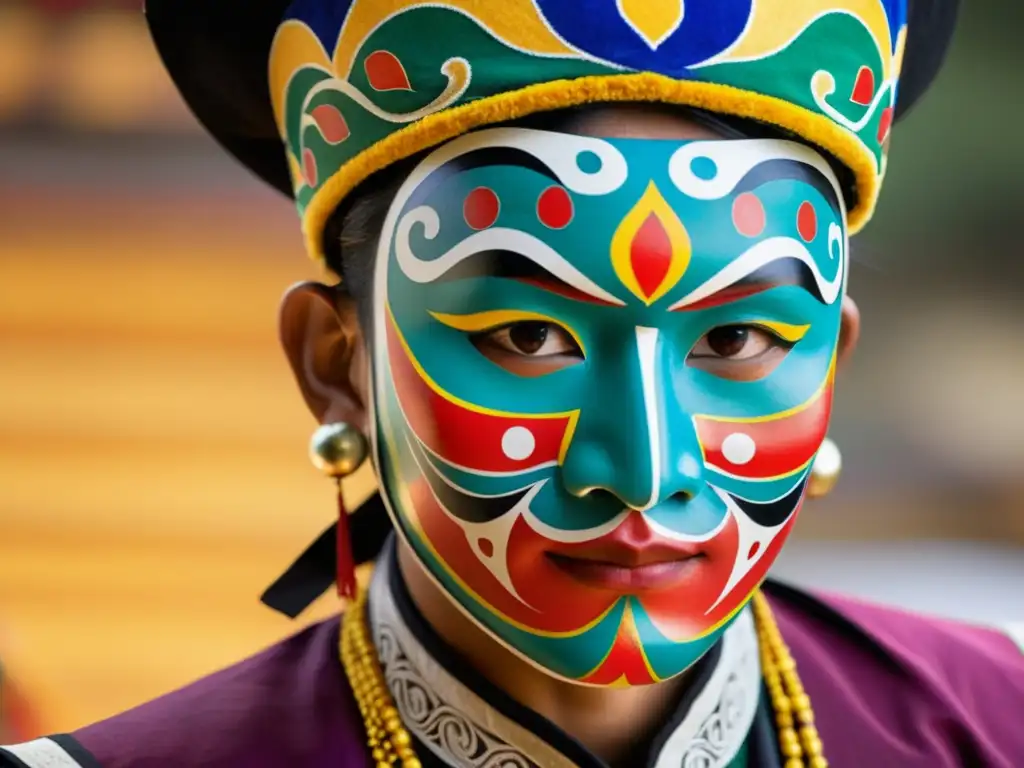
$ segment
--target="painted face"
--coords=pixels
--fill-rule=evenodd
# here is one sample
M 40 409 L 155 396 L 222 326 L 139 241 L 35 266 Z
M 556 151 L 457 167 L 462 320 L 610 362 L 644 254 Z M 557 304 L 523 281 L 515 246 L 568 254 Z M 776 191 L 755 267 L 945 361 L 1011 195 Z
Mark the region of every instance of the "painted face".
M 795 521 L 812 461 L 826 434 L 846 269 L 845 212 L 835 176 L 820 155 L 802 145 L 776 140 L 722 141 L 609 140 L 519 129 L 494 129 L 467 135 L 440 148 L 419 165 L 398 193 L 385 224 L 376 266 L 374 336 L 375 451 L 378 470 L 396 525 L 427 570 L 450 597 L 498 641 L 554 676 L 594 685 L 646 685 L 682 673 L 713 644 L 761 582 Z

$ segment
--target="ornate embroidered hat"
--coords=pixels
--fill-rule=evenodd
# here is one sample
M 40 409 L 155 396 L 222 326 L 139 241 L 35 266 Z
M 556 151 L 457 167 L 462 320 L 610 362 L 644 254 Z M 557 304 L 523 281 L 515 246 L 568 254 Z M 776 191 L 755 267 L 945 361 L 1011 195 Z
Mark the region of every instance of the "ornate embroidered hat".
M 309 253 L 322 257 L 324 223 L 349 192 L 374 172 L 472 129 L 548 110 L 600 102 L 650 102 L 690 106 L 776 125 L 825 150 L 851 170 L 850 231 L 857 232 L 872 215 L 884 174 L 891 126 L 925 91 L 940 67 L 954 27 L 958 0 L 407 0 L 147 0 L 147 16 L 158 49 L 188 104 L 208 130 L 247 167 L 297 201 Z

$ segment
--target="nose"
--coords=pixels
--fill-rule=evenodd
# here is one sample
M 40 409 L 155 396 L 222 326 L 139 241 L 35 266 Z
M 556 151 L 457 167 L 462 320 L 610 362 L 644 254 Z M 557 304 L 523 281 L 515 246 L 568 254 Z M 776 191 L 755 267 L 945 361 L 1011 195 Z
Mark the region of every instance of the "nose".
M 662 344 L 657 329 L 637 327 L 634 338 L 624 344 L 620 358 L 606 365 L 587 390 L 589 403 L 582 408 L 576 428 L 562 464 L 562 480 L 568 492 L 581 497 L 598 490 L 613 494 L 628 508 L 646 511 L 672 496 L 693 498 L 704 485 L 704 463 L 692 417 L 673 405 L 666 409 L 666 397 L 672 393 L 671 378 L 674 363 L 671 350 Z

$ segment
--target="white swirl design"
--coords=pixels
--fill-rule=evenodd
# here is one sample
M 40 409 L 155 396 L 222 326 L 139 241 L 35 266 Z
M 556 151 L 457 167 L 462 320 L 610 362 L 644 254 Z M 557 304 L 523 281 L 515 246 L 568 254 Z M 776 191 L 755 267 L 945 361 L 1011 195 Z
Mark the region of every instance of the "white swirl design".
M 809 147 L 791 141 L 774 139 L 731 140 L 699 141 L 686 144 L 674 153 L 669 162 L 669 175 L 674 185 L 685 194 L 698 200 L 710 200 L 721 199 L 733 192 L 738 183 L 756 166 L 770 160 L 791 160 L 811 166 L 825 176 L 833 187 L 841 206 L 844 220 L 846 214 L 840 185 L 831 167 L 819 153 Z M 714 163 L 714 173 L 708 178 L 702 178 L 694 173 L 692 166 L 697 159 L 706 159 Z
M 591 196 L 605 195 L 615 191 L 626 181 L 628 170 L 626 159 L 617 148 L 602 139 L 521 128 L 492 128 L 466 134 L 443 145 L 425 158 L 408 177 L 396 196 L 392 209 L 400 212 L 411 194 L 427 176 L 442 165 L 471 152 L 486 148 L 510 148 L 530 154 L 550 169 L 567 189 L 579 194 Z M 587 153 L 594 154 L 599 162 L 593 173 L 580 168 L 580 157 Z
M 460 263 L 473 256 L 491 250 L 510 251 L 527 258 L 569 285 L 600 300 L 620 306 L 624 303 L 592 281 L 551 247 L 531 234 L 515 229 L 496 227 L 472 234 L 437 258 L 429 260 L 420 259 L 413 251 L 410 242 L 411 230 L 418 224 L 423 226 L 423 236 L 430 241 L 436 238 L 440 230 L 440 219 L 435 209 L 423 204 L 403 216 L 398 226 L 395 239 L 395 254 L 398 265 L 409 279 L 417 283 L 430 283 L 436 281 Z
M 681 768 L 715 768 L 726 764 L 732 748 L 736 729 L 745 725 L 743 714 L 752 708 L 746 699 L 751 694 L 735 672 L 726 681 L 719 704 L 701 726 L 681 760 Z
M 832 119 L 854 133 L 859 133 L 870 121 L 876 113 L 884 98 L 889 95 L 889 106 L 893 103 L 893 88 L 895 81 L 891 79 L 882 83 L 867 110 L 860 120 L 852 121 L 840 112 L 827 101 L 828 97 L 835 93 L 836 85 L 834 76 L 826 70 L 819 70 L 812 76 L 811 89 L 816 105 Z
M 457 709 L 446 703 L 426 685 L 423 678 L 404 653 L 395 631 L 391 626 L 381 623 L 376 627 L 375 640 L 381 665 L 389 689 L 402 716 L 403 722 L 420 740 L 440 752 L 449 763 L 460 768 L 534 768 L 535 764 L 519 751 L 502 742 L 494 735 L 482 729 Z
M 470 63 L 462 57 L 453 57 L 444 62 L 440 70 L 449 80 L 445 88 L 432 102 L 421 108 L 407 113 L 393 113 L 385 111 L 372 102 L 368 97 L 348 81 L 333 77 L 317 83 L 305 96 L 302 108 L 303 126 L 316 123 L 306 113 L 312 100 L 321 92 L 330 91 L 342 93 L 368 112 L 382 120 L 392 123 L 401 124 L 413 122 L 449 106 L 458 100 L 465 92 L 471 82 L 472 72 Z
M 716 609 L 720 604 L 767 553 L 770 544 L 787 524 L 796 510 L 794 509 L 784 521 L 775 526 L 768 527 L 760 524 L 751 519 L 734 500 L 730 494 L 712 485 L 711 488 L 725 504 L 731 517 L 737 522 L 737 553 L 755 552 L 753 556 L 745 557 L 741 555 L 736 558 L 728 580 L 713 604 L 707 609 L 706 614 Z M 793 491 L 795 487 L 804 481 L 805 475 L 801 475 L 792 487 L 772 501 L 778 501 Z
M 810 270 L 824 301 L 830 305 L 836 301 L 842 290 L 845 271 L 845 243 L 842 229 L 833 222 L 829 231 L 829 256 L 838 262 L 835 276 L 831 279 L 825 278 L 815 260 L 804 244 L 794 238 L 779 236 L 758 242 L 703 283 L 671 306 L 668 311 L 679 310 L 696 303 L 726 288 L 770 263 L 784 258 L 794 258 L 804 263 Z
M 723 636 L 721 657 L 718 665 L 704 689 L 694 702 L 686 718 L 667 741 L 655 764 L 655 768 L 725 768 L 735 758 L 753 722 L 759 701 L 761 678 L 758 644 L 751 611 L 747 607 Z

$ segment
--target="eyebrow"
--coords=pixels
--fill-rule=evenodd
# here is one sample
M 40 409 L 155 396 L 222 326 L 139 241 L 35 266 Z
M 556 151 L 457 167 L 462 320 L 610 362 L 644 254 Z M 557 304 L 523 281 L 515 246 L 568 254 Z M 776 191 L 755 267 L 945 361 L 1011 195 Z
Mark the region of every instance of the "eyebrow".
M 440 281 L 446 281 L 485 277 L 493 277 L 514 280 L 571 300 L 605 306 L 619 306 L 604 298 L 587 291 L 585 286 L 575 286 L 558 277 L 536 262 L 516 252 L 500 250 L 479 251 L 448 271 Z
M 751 273 L 697 301 L 680 306 L 673 306 L 669 311 L 682 312 L 702 310 L 735 302 L 756 294 L 781 287 L 796 287 L 804 290 L 820 303 L 827 304 L 812 270 L 807 264 L 797 258 L 783 258 L 768 263 Z

